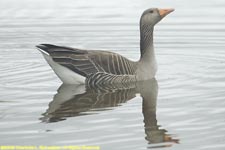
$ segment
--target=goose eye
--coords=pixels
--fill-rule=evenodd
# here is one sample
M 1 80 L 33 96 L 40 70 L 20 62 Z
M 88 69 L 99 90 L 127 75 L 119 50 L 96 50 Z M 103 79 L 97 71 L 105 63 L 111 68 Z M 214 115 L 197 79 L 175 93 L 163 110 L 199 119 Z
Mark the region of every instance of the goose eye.
M 150 11 L 149 12 L 149 13 L 153 13 L 155 11 L 152 10 Z

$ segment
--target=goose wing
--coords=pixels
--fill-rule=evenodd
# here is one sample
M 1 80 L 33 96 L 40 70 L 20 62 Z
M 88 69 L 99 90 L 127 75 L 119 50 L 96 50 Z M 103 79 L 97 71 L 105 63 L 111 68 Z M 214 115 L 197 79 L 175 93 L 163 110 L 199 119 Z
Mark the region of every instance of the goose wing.
M 83 50 L 67 47 L 58 46 L 47 44 L 41 44 L 36 47 L 44 53 L 51 56 L 52 59 L 59 64 L 66 67 L 75 72 L 85 77 L 87 77 L 92 74 L 92 75 L 101 72 L 108 74 L 119 75 L 134 75 L 136 70 L 136 63 L 118 54 L 105 51 L 89 50 Z

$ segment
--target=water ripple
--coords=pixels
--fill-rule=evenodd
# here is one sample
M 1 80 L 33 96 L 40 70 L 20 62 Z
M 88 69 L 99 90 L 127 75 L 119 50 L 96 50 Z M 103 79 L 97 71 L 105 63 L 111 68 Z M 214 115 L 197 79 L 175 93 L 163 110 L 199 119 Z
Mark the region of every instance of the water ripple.
M 224 9 L 224 0 L 206 1 L 201 0 L 197 1 L 154 1 L 150 2 L 134 0 L 111 1 L 73 0 L 63 3 L 53 0 L 34 0 L 30 2 L 23 0 L 19 2 L 9 0 L 0 2 L 0 17 L 1 21 L 0 28 L 1 35 L 0 39 L 0 104 L 0 132 L 0 145 L 17 145 L 22 143 L 26 145 L 100 145 L 102 149 L 121 149 L 125 150 L 132 149 L 194 149 L 198 150 L 225 149 L 224 140 L 225 122 L 224 118 L 225 110 L 224 94 L 225 84 L 225 57 L 224 48 L 225 32 Z M 50 43 L 90 49 L 108 49 L 135 60 L 139 59 L 139 17 L 146 6 L 162 6 L 175 7 L 176 11 L 164 19 L 155 28 L 155 49 L 159 68 L 157 75 L 159 86 L 159 93 L 156 101 L 152 86 L 150 92 L 137 91 L 133 86 L 125 89 L 96 94 L 93 90 L 87 91 L 81 88 L 59 87 L 61 83 L 34 46 L 40 43 Z M 120 93 L 127 93 L 127 97 L 122 97 Z

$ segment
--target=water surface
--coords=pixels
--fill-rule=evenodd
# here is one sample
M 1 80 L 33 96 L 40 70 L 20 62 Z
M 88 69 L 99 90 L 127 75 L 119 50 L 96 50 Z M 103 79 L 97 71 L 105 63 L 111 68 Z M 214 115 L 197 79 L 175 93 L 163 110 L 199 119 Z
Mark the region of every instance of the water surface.
M 225 28 L 224 11 L 225 1 L 221 0 L 207 1 L 200 0 L 196 1 L 192 0 L 186 1 L 171 0 L 165 1 L 161 0 L 155 1 L 121 0 L 108 1 L 98 0 L 69 0 L 65 1 L 47 0 L 19 0 L 0 0 L 0 7 L 0 98 L 0 145 L 98 145 L 104 150 L 156 149 L 183 150 L 187 149 L 204 150 L 225 150 L 225 118 L 225 58 Z M 156 79 L 142 84 L 108 87 L 100 89 L 87 89 L 82 86 L 71 86 L 61 85 L 61 81 L 57 77 L 34 46 L 40 43 L 49 43 L 87 49 L 104 49 L 119 53 L 133 60 L 137 60 L 139 56 L 139 18 L 143 10 L 150 7 L 172 7 L 177 9 L 161 21 L 155 28 L 155 49 L 159 68 Z

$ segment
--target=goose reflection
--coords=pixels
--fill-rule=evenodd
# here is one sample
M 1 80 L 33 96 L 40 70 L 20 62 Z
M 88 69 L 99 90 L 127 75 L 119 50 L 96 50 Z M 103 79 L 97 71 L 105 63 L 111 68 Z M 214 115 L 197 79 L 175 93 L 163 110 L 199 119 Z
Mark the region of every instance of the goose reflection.
M 115 84 L 106 86 L 102 86 L 88 87 L 84 85 L 61 85 L 58 90 L 57 94 L 54 96 L 53 101 L 49 103 L 49 107 L 41 119 L 44 122 L 55 122 L 59 121 L 64 120 L 68 117 L 72 117 L 84 115 L 89 115 L 99 113 L 98 111 L 109 110 L 121 105 L 121 104 L 133 99 L 137 95 L 135 94 L 140 94 L 143 100 L 142 105 L 142 110 L 144 118 L 145 130 L 146 137 L 144 138 L 150 143 L 148 144 L 167 142 L 178 143 L 179 141 L 173 138 L 169 135 L 165 129 L 161 129 L 157 123 L 156 112 L 157 99 L 158 91 L 158 85 L 156 79 L 152 79 L 146 81 L 133 83 L 121 84 Z M 166 146 L 171 146 L 170 144 Z

